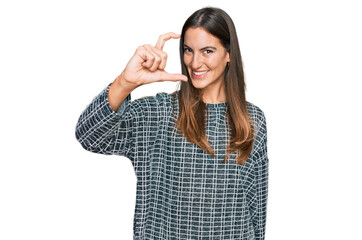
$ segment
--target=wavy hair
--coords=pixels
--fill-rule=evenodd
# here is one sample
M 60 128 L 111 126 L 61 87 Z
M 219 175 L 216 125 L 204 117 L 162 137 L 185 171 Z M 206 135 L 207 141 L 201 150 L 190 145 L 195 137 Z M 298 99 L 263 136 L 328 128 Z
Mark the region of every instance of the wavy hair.
M 179 109 L 179 113 L 176 122 L 178 128 L 189 142 L 197 144 L 203 150 L 214 156 L 216 155 L 207 138 L 205 130 L 205 114 L 207 110 L 206 104 L 202 100 L 202 91 L 194 87 L 191 82 L 190 77 L 184 62 L 184 39 L 186 31 L 191 27 L 201 27 L 208 32 L 219 39 L 221 43 L 229 53 L 230 59 L 230 63 L 225 67 L 224 76 L 227 106 L 227 117 L 231 132 L 229 139 L 229 145 L 223 163 L 225 163 L 233 152 L 237 153 L 235 161 L 239 164 L 244 164 L 248 158 L 252 150 L 254 137 L 252 123 L 247 110 L 247 103 L 245 97 L 245 92 L 246 88 L 244 78 L 243 66 L 236 30 L 233 22 L 229 15 L 224 11 L 218 8 L 207 7 L 199 10 L 192 14 L 186 21 L 182 29 L 180 41 L 180 56 L 182 68 L 182 74 L 188 76 L 189 82 L 182 82 L 178 93 Z

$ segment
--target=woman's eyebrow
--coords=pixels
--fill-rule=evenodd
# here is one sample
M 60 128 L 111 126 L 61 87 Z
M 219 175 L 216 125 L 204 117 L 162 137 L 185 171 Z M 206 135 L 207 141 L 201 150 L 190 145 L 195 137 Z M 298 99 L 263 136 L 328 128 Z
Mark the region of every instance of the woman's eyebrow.
M 216 47 L 209 46 L 205 46 L 207 47 L 202 47 L 204 48 L 200 49 L 202 51 L 208 49 L 218 50 L 217 49 Z
M 184 48 L 190 48 L 191 49 L 188 45 L 184 44 Z
M 218 50 L 216 49 L 218 48 L 211 46 L 206 46 L 200 49 L 202 51 L 208 49 Z M 192 48 L 185 44 L 184 43 L 184 47 L 192 49 Z

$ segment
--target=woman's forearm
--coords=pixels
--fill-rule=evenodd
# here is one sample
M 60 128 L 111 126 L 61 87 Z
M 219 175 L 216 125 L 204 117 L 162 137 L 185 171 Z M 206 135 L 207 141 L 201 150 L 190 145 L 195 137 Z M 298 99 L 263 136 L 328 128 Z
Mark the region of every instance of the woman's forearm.
M 122 79 L 122 75 L 121 73 L 114 81 L 111 85 L 108 92 L 108 100 L 111 107 L 113 111 L 117 111 L 119 107 L 126 98 L 135 88 L 125 84 L 123 80 Z

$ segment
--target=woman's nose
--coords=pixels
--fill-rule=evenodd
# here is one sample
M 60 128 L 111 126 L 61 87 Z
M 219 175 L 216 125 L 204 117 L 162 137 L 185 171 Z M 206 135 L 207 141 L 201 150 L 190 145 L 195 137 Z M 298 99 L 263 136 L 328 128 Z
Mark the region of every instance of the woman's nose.
M 191 67 L 194 69 L 199 69 L 201 67 L 202 63 L 200 56 L 197 55 L 199 54 L 194 54 L 192 60 Z

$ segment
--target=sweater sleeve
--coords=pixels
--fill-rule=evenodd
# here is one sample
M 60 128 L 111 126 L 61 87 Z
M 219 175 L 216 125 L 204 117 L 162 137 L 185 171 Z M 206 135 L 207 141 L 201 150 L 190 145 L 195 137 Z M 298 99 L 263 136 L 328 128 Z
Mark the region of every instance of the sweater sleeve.
M 259 111 L 259 128 L 255 141 L 256 146 L 255 153 L 255 163 L 253 171 L 254 173 L 254 182 L 253 187 L 249 193 L 250 204 L 249 208 L 253 224 L 255 233 L 255 240 L 261 240 L 265 239 L 265 233 L 267 209 L 268 185 L 268 162 L 269 164 L 267 153 L 267 136 L 266 123 L 265 118 L 263 112 Z
M 130 111 L 130 96 L 127 97 L 122 103 L 117 112 L 113 111 L 110 106 L 108 100 L 108 94 L 109 86 L 100 93 L 88 106 L 81 115 L 76 126 L 76 130 L 75 134 L 77 139 L 84 149 L 92 152 L 110 155 L 113 154 L 125 156 L 130 158 L 132 154 L 132 149 L 134 138 L 132 132 L 133 122 L 132 111 Z

